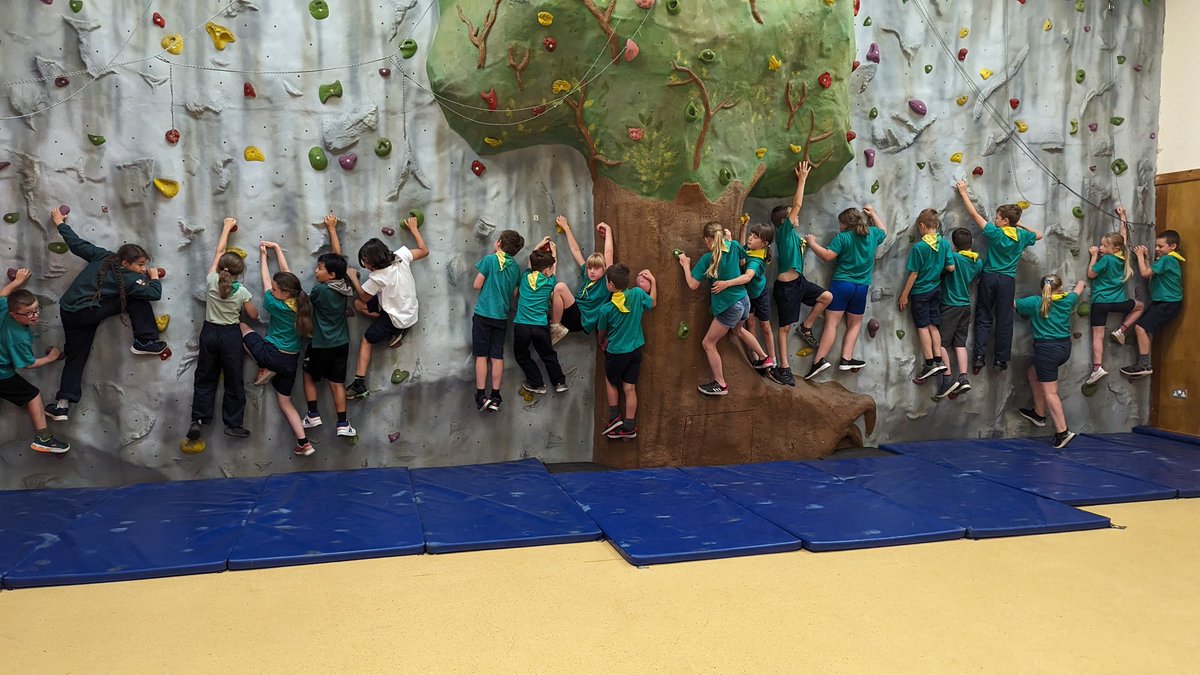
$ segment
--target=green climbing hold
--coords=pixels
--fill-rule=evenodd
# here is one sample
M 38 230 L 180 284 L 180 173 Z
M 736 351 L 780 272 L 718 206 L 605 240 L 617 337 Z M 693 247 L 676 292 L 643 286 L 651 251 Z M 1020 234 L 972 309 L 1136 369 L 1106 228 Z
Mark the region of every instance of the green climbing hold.
M 899 339 L 904 339 L 904 338 L 906 334 L 904 330 L 900 329 L 898 329 L 897 331 L 896 329 L 896 334 Z
M 926 162 L 919 162 L 918 161 L 917 166 L 919 170 L 924 170 L 926 167 Z
M 868 116 L 872 119 L 876 119 L 877 118 L 879 113 L 877 107 L 873 107 L 870 111 Z
M 1090 384 L 1085 383 L 1081 386 L 1081 390 L 1082 394 L 1086 397 L 1090 397 L 1097 393 L 1101 383 L 1097 381 Z
M 926 64 L 924 67 L 924 71 L 926 74 L 930 74 L 933 70 L 933 66 L 930 64 Z
M 682 4 L 681 0 L 667 0 L 666 4 L 667 10 L 669 14 L 676 15 L 680 13 L 682 9 Z
M 1080 84 L 1084 82 L 1086 77 L 1086 73 L 1084 69 L 1077 69 L 1075 76 L 1075 81 Z
M 69 250 L 69 246 L 64 242 L 57 241 L 55 242 L 50 242 L 48 245 L 48 249 L 52 252 L 58 254 L 66 254 Z
M 392 152 L 392 144 L 389 138 L 380 138 L 377 142 L 374 150 L 376 155 L 380 157 L 387 157 Z
M 1128 170 L 1128 164 L 1123 158 L 1117 158 L 1111 163 L 1110 168 L 1115 175 L 1121 175 Z
M 319 96 L 320 100 L 323 104 L 327 102 L 330 97 L 341 97 L 343 93 L 342 85 L 340 80 L 336 80 L 332 83 L 327 85 L 320 85 L 319 90 Z
M 1120 126 L 1125 120 L 1125 118 L 1116 116 L 1110 118 L 1110 123 L 1114 126 Z
M 417 52 L 418 46 L 415 40 L 407 39 L 400 44 L 400 52 L 403 58 L 408 59 L 412 57 Z
M 21 214 L 17 212 L 12 212 L 4 214 L 3 219 L 5 223 L 14 224 L 20 221 L 21 217 Z
M 716 54 L 714 50 L 710 49 L 705 49 L 698 55 L 700 60 L 706 63 L 713 63 L 716 59 Z
M 1080 249 L 1076 248 L 1072 248 L 1068 250 L 1072 256 L 1073 257 L 1078 257 L 1079 253 L 1080 253 Z
M 82 9 L 84 4 L 82 0 L 70 0 L 69 6 L 73 13 L 79 13 Z
M 683 250 L 679 249 L 675 248 L 677 249 L 673 249 L 672 253 L 674 257 L 678 260 L 678 259 L 684 252 Z
M 422 210 L 418 209 L 413 209 L 409 211 L 409 216 L 417 219 L 417 224 L 418 228 L 423 226 L 425 218 Z
M 1078 316 L 1083 317 L 1088 317 L 1090 314 L 1090 303 L 1080 303 L 1077 307 L 1076 312 Z
M 685 111 L 685 118 L 690 122 L 697 121 L 701 116 L 701 110 L 699 105 L 693 101 L 688 103 L 688 105 Z
M 308 151 L 308 158 L 313 169 L 320 171 L 328 167 L 328 159 L 322 147 L 314 146 Z
M 722 185 L 726 185 L 734 179 L 735 175 L 734 171 L 728 167 L 723 167 L 719 173 L 719 179 Z
M 874 23 L 873 22 L 872 18 L 869 16 L 864 19 L 863 26 L 870 26 Z
M 409 378 L 410 372 L 406 370 L 395 369 L 391 376 L 391 384 L 401 384 Z
M 105 137 L 101 135 L 96 135 L 88 134 L 88 138 L 91 143 L 95 146 L 103 145 L 106 141 Z
M 1070 122 L 1070 128 L 1071 126 L 1070 134 L 1075 135 L 1079 132 L 1079 120 L 1073 118 Z
M 1116 59 L 1119 65 L 1123 65 L 1126 61 L 1126 56 L 1124 55 L 1118 55 Z
M 874 194 L 879 190 L 880 186 L 879 180 L 875 180 L 871 187 L 871 193 Z
M 312 0 L 309 4 L 309 11 L 313 18 L 319 20 L 323 20 L 329 16 L 329 8 L 328 3 L 324 0 Z
M 1076 219 L 1081 219 L 1084 217 L 1084 212 L 1081 206 L 1076 206 L 1072 208 L 1072 213 Z
M 690 328 L 686 322 L 680 322 L 680 323 L 677 329 L 677 338 L 682 339 L 686 339 L 690 334 Z
M 1077 12 L 1085 12 L 1085 0 L 1076 0 L 1075 4 L 1075 8 Z

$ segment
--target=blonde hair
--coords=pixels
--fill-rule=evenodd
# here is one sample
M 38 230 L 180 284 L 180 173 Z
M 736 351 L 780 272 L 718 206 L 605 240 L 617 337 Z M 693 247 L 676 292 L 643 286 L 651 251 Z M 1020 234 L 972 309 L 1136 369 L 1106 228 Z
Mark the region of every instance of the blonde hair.
M 602 269 L 606 268 L 606 261 L 602 253 L 597 252 L 588 256 L 585 261 L 585 268 L 598 268 Z
M 838 220 L 842 231 L 851 231 L 860 236 L 867 236 L 869 233 L 869 224 L 864 214 L 859 209 L 850 208 L 841 212 L 838 217 Z
M 706 271 L 706 276 L 714 280 L 718 279 L 719 269 L 723 253 L 725 240 L 724 229 L 720 223 L 716 222 L 710 222 L 704 225 L 703 234 L 704 238 L 711 241 L 710 246 L 710 251 L 712 255 L 712 259 L 710 265 Z
M 1054 293 L 1062 288 L 1062 279 L 1058 275 L 1052 274 L 1046 274 L 1041 280 L 1042 289 L 1041 294 L 1041 304 L 1040 313 L 1043 318 L 1047 318 L 1053 301 L 1052 296 Z
M 1119 233 L 1110 233 L 1102 236 L 1101 241 L 1107 243 L 1115 252 L 1119 252 L 1124 258 L 1124 272 L 1122 281 L 1126 281 L 1132 276 L 1132 270 L 1130 258 L 1126 249 L 1124 237 Z

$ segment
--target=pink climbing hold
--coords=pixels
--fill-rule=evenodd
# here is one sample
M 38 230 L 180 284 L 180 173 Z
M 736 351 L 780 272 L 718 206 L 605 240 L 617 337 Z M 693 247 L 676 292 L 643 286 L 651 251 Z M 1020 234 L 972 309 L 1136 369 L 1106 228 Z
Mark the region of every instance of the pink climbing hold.
M 497 109 L 498 103 L 498 96 L 494 87 L 490 91 L 481 93 L 480 96 L 488 105 L 488 109 L 493 111 Z
M 1143 68 L 1142 64 L 1135 64 L 1132 69 L 1136 72 L 1141 72 Z
M 641 9 L 651 9 L 654 4 L 654 0 L 635 0 L 635 4 Z
M 1091 26 L 1089 25 L 1085 25 L 1083 28 L 1083 29 L 1085 33 L 1090 33 L 1091 30 Z
M 927 106 L 923 101 L 916 99 L 911 99 L 908 103 L 911 110 L 916 114 L 920 116 L 925 116 L 927 113 Z
M 54 83 L 56 87 L 61 88 L 65 87 L 69 85 L 70 81 L 67 77 L 63 76 L 59 76 L 54 79 Z
M 395 230 L 390 227 L 381 227 L 381 233 L 387 237 L 391 237 L 395 235 Z
M 390 443 L 394 443 L 403 435 L 399 432 L 393 432 L 389 433 L 387 437 Z
M 880 60 L 880 50 L 877 43 L 871 43 L 866 54 L 866 60 L 879 64 Z
M 875 164 L 876 155 L 876 151 L 873 149 L 866 149 L 864 153 L 867 168 L 873 168 Z
M 624 57 L 627 62 L 634 60 L 638 56 L 640 49 L 636 43 L 631 39 L 627 39 L 624 50 Z
M 644 129 L 640 127 L 630 127 L 626 130 L 631 141 L 638 142 L 642 140 L 644 136 Z
M 350 153 L 339 158 L 338 160 L 339 164 L 344 170 L 349 171 L 354 169 L 358 160 L 358 156 L 354 153 Z
M 53 4 L 53 0 L 42 0 L 43 3 L 47 5 L 51 5 Z
M 1088 127 L 1090 131 L 1095 132 L 1098 130 L 1098 124 L 1094 122 L 1088 124 Z
M 391 74 L 391 69 L 389 68 L 383 67 L 378 70 L 379 75 L 384 78 L 389 78 Z

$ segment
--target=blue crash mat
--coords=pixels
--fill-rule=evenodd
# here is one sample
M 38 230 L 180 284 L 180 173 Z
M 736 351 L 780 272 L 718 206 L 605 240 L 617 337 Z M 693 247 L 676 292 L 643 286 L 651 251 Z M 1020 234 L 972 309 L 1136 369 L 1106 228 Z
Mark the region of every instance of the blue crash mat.
M 1134 433 L 1086 435 L 1077 437 L 1062 451 L 1052 451 L 1070 460 L 1116 473 L 1171 487 L 1178 491 L 1180 497 L 1200 497 L 1200 447 L 1159 437 Z
M 410 473 L 425 537 L 427 552 L 436 553 L 593 541 L 601 537 L 600 530 L 562 490 L 539 461 L 530 459 L 512 462 L 456 467 L 414 469 Z
M 110 495 L 112 491 L 100 489 L 65 489 L 61 490 L 25 490 L 0 492 L 0 578 L 19 564 L 31 552 L 51 545 L 58 540 L 58 535 Z
M 934 441 L 886 444 L 884 449 L 903 454 L 911 455 L 1066 504 L 1077 506 L 1176 498 L 1177 490 L 1164 484 L 1149 482 L 1087 465 L 1054 453 L 1047 441 L 1030 439 L 1006 439 L 1002 440 L 968 440 Z
M 813 551 L 828 551 L 951 540 L 965 537 L 964 528 L 902 506 L 878 494 L 856 486 L 805 465 L 793 462 L 770 463 L 715 467 L 685 468 L 684 473 L 712 487 L 742 506 L 800 538 L 806 548 Z
M 270 477 L 229 559 L 229 569 L 245 569 L 414 554 L 424 552 L 424 539 L 408 469 L 379 469 L 283 474 Z
M 1200 437 L 1188 434 L 1175 432 L 1144 425 L 1134 426 L 1132 431 L 1138 434 L 1154 436 L 1194 445 L 1200 445 Z
M 881 494 L 901 504 L 966 528 L 968 536 L 974 538 L 1036 534 L 1102 528 L 1109 526 L 1109 519 L 959 471 L 953 470 L 913 456 L 897 456 L 816 462 L 808 465 L 851 482 L 856 485 Z
M 223 571 L 226 567 L 228 557 L 265 482 L 261 479 L 220 479 L 138 485 L 119 489 L 75 521 L 52 543 L 32 553 L 4 577 L 8 588 L 18 588 L 151 578 L 183 574 Z
M 605 535 L 628 562 L 635 566 L 790 551 L 801 548 L 800 540 L 677 469 L 637 469 L 639 470 L 560 474 L 554 477 L 601 527 Z

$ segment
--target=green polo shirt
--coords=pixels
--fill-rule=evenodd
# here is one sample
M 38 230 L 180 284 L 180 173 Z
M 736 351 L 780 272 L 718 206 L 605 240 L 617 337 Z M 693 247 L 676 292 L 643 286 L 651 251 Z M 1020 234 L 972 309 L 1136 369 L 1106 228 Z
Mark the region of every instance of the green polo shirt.
M 767 280 L 766 276 L 767 270 L 767 266 L 764 259 L 747 254 L 747 269 L 754 269 L 754 275 L 750 282 L 746 285 L 748 296 L 753 299 L 759 298 L 766 288 Z
M 508 257 L 505 267 L 501 270 L 498 256 L 494 253 L 486 256 L 477 263 L 476 270 L 486 278 L 480 291 L 474 312 L 482 317 L 500 320 L 507 320 L 511 310 L 513 294 L 521 275 L 521 269 L 512 257 Z
M 1149 281 L 1151 300 L 1161 302 L 1181 302 L 1183 298 L 1182 269 L 1180 262 L 1172 256 L 1166 255 L 1156 259 L 1151 268 L 1154 274 Z
M 937 250 L 922 239 L 917 241 L 913 246 L 908 257 L 906 268 L 908 272 L 918 274 L 910 293 L 920 295 L 936 291 L 940 285 L 941 276 L 946 266 L 950 245 L 945 239 L 939 236 Z
M 581 322 L 584 331 L 590 333 L 594 331 L 598 317 L 600 311 L 611 296 L 611 292 L 607 288 L 606 278 L 602 275 L 599 279 L 593 282 L 587 277 L 587 270 L 586 265 L 579 269 L 580 285 L 576 295 L 576 304 L 579 310 Z
M 335 290 L 326 283 L 316 283 L 309 294 L 313 315 L 313 331 L 311 341 L 311 347 L 319 349 L 337 347 L 349 343 L 348 323 L 346 313 L 350 297 Z
M 1029 296 L 1016 300 L 1016 312 L 1031 321 L 1034 341 L 1043 341 L 1069 339 L 1071 337 L 1070 324 L 1073 312 L 1079 296 L 1072 291 L 1060 300 L 1052 302 L 1048 317 L 1041 317 L 1041 307 L 1042 297 L 1038 295 Z
M 1016 229 L 1017 239 L 1013 240 L 1006 235 L 1003 230 L 992 222 L 988 222 L 983 229 L 983 233 L 989 244 L 984 260 L 983 272 L 997 273 L 1015 278 L 1017 265 L 1023 250 L 1037 242 L 1037 234 L 1021 228 Z
M 282 352 L 298 353 L 302 345 L 302 341 L 296 330 L 296 313 L 286 304 L 275 297 L 269 289 L 264 295 L 263 307 L 270 315 L 268 330 L 265 341 L 273 345 Z
M 12 378 L 16 374 L 16 370 L 31 366 L 35 360 L 32 349 L 32 331 L 27 327 L 17 322 L 9 313 L 8 296 L 0 297 L 0 380 Z
M 956 266 L 953 272 L 946 274 L 943 280 L 943 290 L 942 305 L 950 307 L 971 307 L 970 285 L 977 277 L 982 269 L 983 264 L 981 259 L 972 260 L 958 252 L 949 254 L 948 263 Z
M 695 265 L 692 271 L 692 278 L 698 281 L 711 283 L 717 280 L 730 280 L 741 276 L 741 261 L 746 258 L 745 251 L 737 241 L 728 241 L 728 250 L 722 255 L 715 280 L 707 277 L 706 272 L 712 260 L 712 252 L 705 253 Z M 745 285 L 735 285 L 715 294 L 710 293 L 710 305 L 713 316 L 718 315 L 740 300 L 748 295 Z
M 785 218 L 784 222 L 776 227 L 775 238 L 778 265 L 777 274 L 792 270 L 803 274 L 803 241 L 796 229 L 797 223 Z M 758 297 L 752 293 L 751 297 Z
M 842 281 L 859 285 L 871 285 L 875 263 L 875 250 L 886 238 L 886 232 L 872 225 L 866 236 L 858 235 L 851 231 L 840 231 L 826 247 L 837 255 L 832 280 Z
M 1125 269 L 1125 263 L 1112 254 L 1105 254 L 1090 268 L 1097 276 L 1091 280 L 1091 302 L 1096 303 L 1121 303 L 1127 300 L 1124 275 Z
M 606 352 L 614 355 L 631 353 L 645 344 L 642 322 L 642 315 L 652 308 L 653 302 L 649 294 L 636 286 L 624 291 L 624 305 L 628 312 L 622 312 L 610 301 L 600 308 L 596 327 L 598 331 L 607 330 L 607 343 Z
M 556 276 L 546 276 L 541 273 L 526 271 L 519 279 L 516 315 L 513 323 L 528 325 L 541 326 L 547 326 L 549 322 L 548 317 L 552 292 L 556 282 Z

